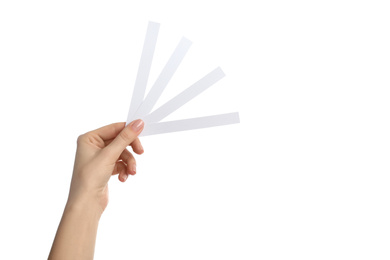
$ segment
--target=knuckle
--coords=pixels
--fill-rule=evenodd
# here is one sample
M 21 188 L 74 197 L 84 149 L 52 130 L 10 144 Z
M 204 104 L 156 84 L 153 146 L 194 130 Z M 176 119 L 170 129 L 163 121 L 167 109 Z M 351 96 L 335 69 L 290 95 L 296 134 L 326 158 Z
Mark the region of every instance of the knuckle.
M 85 142 L 85 141 L 87 138 L 86 134 L 81 134 L 83 135 L 79 135 L 77 139 L 77 143 L 78 145 L 84 142 Z
M 124 142 L 129 143 L 132 137 L 132 135 L 131 131 L 127 130 L 129 129 L 124 129 L 124 130 L 120 132 L 119 136 Z
M 128 160 L 127 158 L 127 163 L 134 163 L 135 162 L 135 158 L 131 155 L 132 156 L 129 156 Z

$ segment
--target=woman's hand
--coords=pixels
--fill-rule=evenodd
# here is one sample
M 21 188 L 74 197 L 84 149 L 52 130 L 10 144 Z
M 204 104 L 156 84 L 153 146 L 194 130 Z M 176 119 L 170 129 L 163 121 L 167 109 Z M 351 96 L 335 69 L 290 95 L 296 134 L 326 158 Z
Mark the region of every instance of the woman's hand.
M 139 119 L 132 122 L 125 128 L 125 123 L 115 123 L 86 133 L 80 136 L 77 141 L 77 149 L 73 173 L 69 195 L 68 204 L 74 203 L 80 200 L 96 202 L 102 214 L 108 203 L 108 182 L 111 176 L 117 174 L 120 181 L 125 182 L 129 175 L 134 175 L 136 172 L 136 162 L 133 155 L 125 147 L 131 145 L 134 152 L 138 154 L 143 154 L 143 148 L 137 136 L 142 132 L 144 125 L 143 121 Z
M 132 154 L 125 148 L 129 145 L 133 146 L 133 151 L 139 154 L 143 153 L 143 149 L 137 136 L 142 132 L 144 124 L 142 120 L 135 120 L 126 127 L 124 123 L 118 123 L 109 125 L 87 133 L 82 135 L 78 138 L 76 156 L 74 168 L 68 200 L 53 243 L 49 258 L 51 260 L 74 259 L 72 260 L 85 259 L 93 259 L 97 230 L 100 217 L 108 203 L 108 181 L 112 175 L 119 174 L 119 178 L 122 182 L 126 181 L 129 174 L 135 174 L 135 160 Z

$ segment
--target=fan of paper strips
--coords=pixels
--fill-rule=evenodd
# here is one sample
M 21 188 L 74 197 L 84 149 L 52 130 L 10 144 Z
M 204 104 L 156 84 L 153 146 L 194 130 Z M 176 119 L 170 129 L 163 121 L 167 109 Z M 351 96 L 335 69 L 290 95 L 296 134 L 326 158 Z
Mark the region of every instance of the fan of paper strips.
M 149 22 L 142 52 L 127 119 L 126 125 L 132 121 L 140 118 L 145 122 L 145 126 L 140 136 L 150 135 L 181 131 L 204 128 L 239 123 L 239 114 L 238 112 L 170 121 L 161 121 L 166 117 L 207 89 L 225 76 L 224 72 L 218 67 L 167 102 L 158 108 L 154 110 L 153 109 L 158 100 L 185 56 L 191 45 L 191 41 L 183 37 L 177 46 L 148 93 L 145 98 L 146 88 L 158 35 L 160 24 L 153 22 Z

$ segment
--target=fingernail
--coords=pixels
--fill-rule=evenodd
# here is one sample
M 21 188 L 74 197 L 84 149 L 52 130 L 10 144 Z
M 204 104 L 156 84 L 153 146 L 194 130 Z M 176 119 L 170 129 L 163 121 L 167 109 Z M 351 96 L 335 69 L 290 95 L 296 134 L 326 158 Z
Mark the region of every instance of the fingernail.
M 142 128 L 144 124 L 144 122 L 140 119 L 138 119 L 136 120 L 131 123 L 131 128 L 132 126 L 133 131 L 137 132 L 142 129 Z
M 126 173 L 123 177 L 123 181 L 126 181 L 128 177 L 128 175 Z
M 131 168 L 132 174 L 135 174 L 136 172 L 136 165 L 134 164 L 130 166 L 132 167 Z

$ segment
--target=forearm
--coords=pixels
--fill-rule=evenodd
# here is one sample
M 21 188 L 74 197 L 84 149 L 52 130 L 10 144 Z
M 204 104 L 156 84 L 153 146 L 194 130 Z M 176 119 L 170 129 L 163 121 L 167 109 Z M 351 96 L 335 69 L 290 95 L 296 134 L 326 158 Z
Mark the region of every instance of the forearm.
M 68 201 L 66 206 L 54 240 L 52 248 L 49 256 L 49 260 L 57 260 L 68 259 L 81 260 L 93 259 L 97 230 L 99 221 L 101 214 L 101 210 L 94 200 L 83 198 L 75 201 Z

